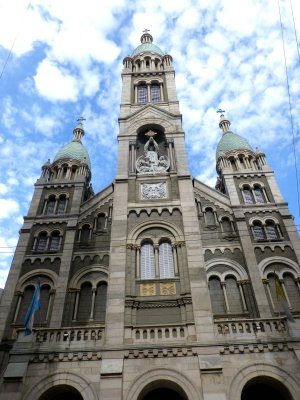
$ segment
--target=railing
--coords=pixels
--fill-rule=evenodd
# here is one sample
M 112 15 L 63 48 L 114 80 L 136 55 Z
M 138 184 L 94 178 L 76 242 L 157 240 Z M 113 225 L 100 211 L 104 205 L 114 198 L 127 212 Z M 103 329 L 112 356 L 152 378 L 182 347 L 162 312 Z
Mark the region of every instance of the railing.
M 253 337 L 253 336 L 266 337 L 282 337 L 288 335 L 288 331 L 287 324 L 285 319 L 279 318 L 271 318 L 269 319 L 241 319 L 232 321 L 228 320 L 221 320 L 215 321 L 215 333 L 218 338 L 229 338 L 231 339 Z
M 133 327 L 125 329 L 125 339 L 127 342 L 136 343 L 163 342 L 186 341 L 191 337 L 195 335 L 195 330 L 193 325 L 178 325 L 174 326 L 169 324 L 168 326 L 146 327 L 141 327 L 135 328 Z
M 41 328 L 33 332 L 32 342 L 34 346 L 45 347 L 52 347 L 50 348 L 66 346 L 73 347 L 82 346 L 84 343 L 88 346 L 98 345 L 103 343 L 104 337 L 104 327 L 75 327 L 73 328 L 62 328 L 58 329 L 46 328 Z M 18 342 L 23 342 L 24 338 L 23 331 L 19 331 Z

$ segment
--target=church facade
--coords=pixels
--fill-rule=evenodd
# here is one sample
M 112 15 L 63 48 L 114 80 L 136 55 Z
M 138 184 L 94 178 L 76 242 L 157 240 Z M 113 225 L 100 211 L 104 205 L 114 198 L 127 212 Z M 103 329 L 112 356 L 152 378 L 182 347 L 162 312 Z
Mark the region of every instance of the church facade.
M 72 141 L 61 148 L 54 159 L 44 164 L 23 226 L 0 306 L 1 374 L 0 398 L 4 400 L 109 400 L 181 399 L 186 400 L 243 400 L 269 398 L 276 400 L 299 400 L 300 387 L 300 242 L 293 220 L 264 153 L 258 149 L 254 150 L 246 139 L 230 130 L 230 122 L 220 109 L 221 138 L 216 151 L 217 184 L 214 189 L 193 178 L 188 169 L 181 115 L 176 90 L 172 57 L 154 45 L 152 36 L 146 32 L 141 36 L 141 44 L 123 61 L 121 101 L 118 142 L 118 162 L 115 182 L 96 194 L 91 185 L 91 165 L 88 152 L 82 143 L 85 131 L 81 120 L 74 129 Z M 40 308 L 35 314 L 32 335 L 24 336 L 23 322 L 38 281 L 40 286 Z

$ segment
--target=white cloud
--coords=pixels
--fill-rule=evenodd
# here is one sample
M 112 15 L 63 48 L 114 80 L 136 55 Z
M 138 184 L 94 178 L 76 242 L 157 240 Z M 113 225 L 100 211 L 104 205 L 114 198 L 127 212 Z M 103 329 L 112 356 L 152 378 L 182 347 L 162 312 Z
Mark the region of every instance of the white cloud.
M 6 185 L 2 183 L 0 183 L 0 194 L 2 194 L 2 195 L 7 193 L 9 189 L 8 189 L 7 185 Z
M 5 198 L 0 198 L 0 219 L 6 219 L 11 217 L 12 215 L 17 213 L 18 211 L 19 213 L 19 205 L 17 201 L 11 198 L 3 199 Z
M 37 72 L 34 78 L 37 89 L 40 95 L 44 96 L 50 100 L 55 101 L 55 100 L 70 101 L 76 102 L 79 91 L 78 84 L 75 77 L 68 74 L 68 71 L 61 67 L 60 68 L 49 60 L 45 59 L 40 63 L 38 67 Z

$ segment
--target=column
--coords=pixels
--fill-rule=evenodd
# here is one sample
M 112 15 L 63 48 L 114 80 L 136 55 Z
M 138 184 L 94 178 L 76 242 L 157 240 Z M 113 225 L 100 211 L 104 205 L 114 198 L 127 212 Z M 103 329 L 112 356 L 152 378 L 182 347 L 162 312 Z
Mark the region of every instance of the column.
M 155 275 L 158 279 L 160 277 L 159 264 L 159 246 L 160 245 L 156 244 L 152 247 L 154 247 L 155 265 Z
M 222 288 L 225 301 L 226 308 L 228 313 L 230 312 L 230 311 L 227 295 L 226 288 L 226 284 L 225 282 L 221 282 L 221 286 Z
M 151 102 L 151 85 L 149 84 L 147 84 L 147 94 L 148 98 L 147 102 Z
M 140 246 L 136 246 L 135 248 L 136 254 L 136 277 L 139 278 L 140 278 Z
M 273 311 L 275 311 L 275 307 L 271 293 L 268 279 L 263 279 L 262 281 L 263 283 L 266 288 L 268 296 L 270 300 L 270 302 L 272 306 Z
M 163 88 L 163 83 L 161 82 L 159 83 L 160 91 L 160 98 L 162 102 L 164 101 Z
M 45 320 L 48 321 L 49 319 L 50 313 L 52 306 L 53 298 L 55 293 L 55 289 L 51 289 L 49 292 L 49 300 L 47 309 L 46 316 Z
M 79 300 L 80 291 L 78 288 L 76 291 L 75 304 L 74 308 L 73 317 L 72 321 L 76 321 L 77 319 L 78 308 Z
M 92 288 L 92 298 L 91 311 L 89 320 L 93 320 L 94 318 L 94 311 L 95 303 L 95 299 L 97 288 Z
M 24 293 L 19 291 L 19 292 L 16 293 L 17 297 L 18 295 L 17 305 L 14 316 L 13 321 L 13 323 L 15 323 L 17 319 L 21 303 Z
M 177 251 L 177 244 L 175 243 L 176 244 L 172 244 L 173 256 L 174 267 L 174 271 L 175 275 L 178 275 L 178 268 Z
M 241 297 L 244 311 L 247 312 L 247 307 L 244 294 L 242 286 L 244 283 L 248 283 L 244 281 L 239 281 L 237 282 Z

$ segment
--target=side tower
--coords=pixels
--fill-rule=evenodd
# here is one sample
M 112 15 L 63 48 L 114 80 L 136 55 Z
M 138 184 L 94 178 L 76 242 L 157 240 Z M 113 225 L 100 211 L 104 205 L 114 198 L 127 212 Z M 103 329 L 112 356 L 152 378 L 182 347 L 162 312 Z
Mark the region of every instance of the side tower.
M 216 189 L 229 196 L 239 238 L 245 257 L 246 264 L 255 294 L 259 315 L 262 319 L 277 315 L 278 309 L 275 294 L 274 272 L 280 277 L 281 283 L 291 309 L 295 312 L 299 311 L 298 297 L 296 288 L 299 275 L 299 238 L 291 215 L 279 189 L 272 169 L 267 163 L 264 153 L 258 149 L 254 151 L 246 139 L 230 131 L 230 122 L 221 111 L 219 127 L 222 131 L 222 137 L 219 142 L 216 151 L 217 171 L 219 175 L 217 182 Z M 291 273 L 284 273 L 285 268 L 290 269 Z

